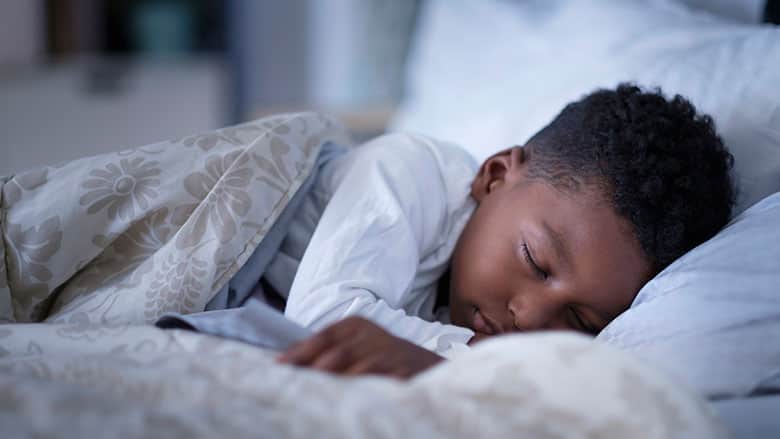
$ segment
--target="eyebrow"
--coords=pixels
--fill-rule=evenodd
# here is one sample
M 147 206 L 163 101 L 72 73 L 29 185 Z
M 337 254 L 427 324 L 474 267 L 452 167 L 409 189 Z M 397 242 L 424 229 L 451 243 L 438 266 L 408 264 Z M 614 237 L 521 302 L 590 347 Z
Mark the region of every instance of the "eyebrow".
M 554 250 L 556 257 L 561 265 L 567 267 L 567 268 L 571 266 L 571 261 L 569 252 L 560 233 L 553 229 L 545 220 L 540 223 L 548 236 Z

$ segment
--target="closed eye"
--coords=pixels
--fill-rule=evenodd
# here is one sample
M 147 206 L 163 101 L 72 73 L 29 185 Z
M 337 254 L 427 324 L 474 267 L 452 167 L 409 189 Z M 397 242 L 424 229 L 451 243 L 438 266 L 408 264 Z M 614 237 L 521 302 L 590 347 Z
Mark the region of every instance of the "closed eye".
M 525 243 L 522 244 L 522 249 L 524 257 L 529 264 L 536 275 L 542 280 L 546 280 L 548 277 L 548 273 L 540 268 L 534 259 L 530 252 L 528 245 Z

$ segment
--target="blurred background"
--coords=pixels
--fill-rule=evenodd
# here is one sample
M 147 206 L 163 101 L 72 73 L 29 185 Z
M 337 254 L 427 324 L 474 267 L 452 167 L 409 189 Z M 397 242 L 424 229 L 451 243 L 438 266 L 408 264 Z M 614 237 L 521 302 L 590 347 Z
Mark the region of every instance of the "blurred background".
M 344 119 L 360 138 L 379 133 L 400 98 L 404 61 L 411 39 L 419 0 L 1 0 L 0 13 L 0 176 L 41 164 L 50 164 L 83 156 L 140 145 L 232 124 L 271 113 L 307 109 L 326 110 Z
M 655 77 L 670 65 L 709 70 L 715 61 L 696 62 L 719 42 L 696 43 L 710 32 L 737 32 L 730 26 L 753 26 L 780 21 L 780 0 L 628 0 L 608 4 L 582 2 L 584 13 L 562 32 L 553 27 L 566 1 L 523 0 L 0 0 L 0 176 L 93 154 L 119 150 L 214 129 L 274 113 L 312 109 L 327 111 L 343 121 L 359 141 L 383 132 L 385 128 L 420 131 L 484 151 L 523 141 L 552 117 L 563 104 L 587 90 L 629 77 L 675 88 L 676 76 Z M 652 44 L 671 45 L 665 53 L 673 65 L 650 53 L 638 63 L 623 39 L 651 38 L 658 33 L 640 23 L 629 26 L 622 22 L 594 29 L 592 22 L 606 19 L 600 10 L 628 5 L 640 9 L 651 6 L 676 10 L 676 37 Z M 739 38 L 726 38 L 720 59 L 725 67 L 735 61 L 730 58 L 744 52 Z M 695 80 L 685 93 L 696 96 L 709 82 Z M 712 101 L 708 92 L 700 94 L 703 104 Z M 615 47 L 600 51 L 614 37 Z M 746 27 L 745 32 L 761 32 L 760 27 Z M 682 47 L 690 52 L 677 61 Z

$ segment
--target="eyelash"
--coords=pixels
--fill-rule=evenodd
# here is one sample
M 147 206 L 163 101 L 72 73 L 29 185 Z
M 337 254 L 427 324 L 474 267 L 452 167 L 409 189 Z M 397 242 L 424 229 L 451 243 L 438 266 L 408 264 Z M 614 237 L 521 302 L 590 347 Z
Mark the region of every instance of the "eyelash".
M 535 272 L 542 280 L 546 280 L 549 275 L 536 264 L 531 254 L 527 244 L 523 243 L 522 247 L 525 258 Z M 572 307 L 570 307 L 570 311 L 573 316 L 574 320 L 579 328 L 581 330 L 591 334 L 596 335 L 598 331 L 597 331 L 581 317 L 579 313 Z
M 522 247 L 525 258 L 537 275 L 539 277 L 543 280 L 546 280 L 548 277 L 548 273 L 543 270 L 537 265 L 532 257 L 527 244 L 523 243 Z

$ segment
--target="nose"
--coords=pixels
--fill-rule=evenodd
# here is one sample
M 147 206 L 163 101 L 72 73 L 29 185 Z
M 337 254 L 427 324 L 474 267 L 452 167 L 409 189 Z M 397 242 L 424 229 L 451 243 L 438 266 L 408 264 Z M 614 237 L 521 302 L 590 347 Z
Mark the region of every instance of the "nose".
M 530 331 L 561 329 L 566 329 L 568 326 L 565 315 L 566 305 L 560 301 L 548 294 L 538 293 L 533 293 L 525 295 L 515 295 L 508 303 L 508 308 L 513 320 L 514 330 L 523 332 Z

